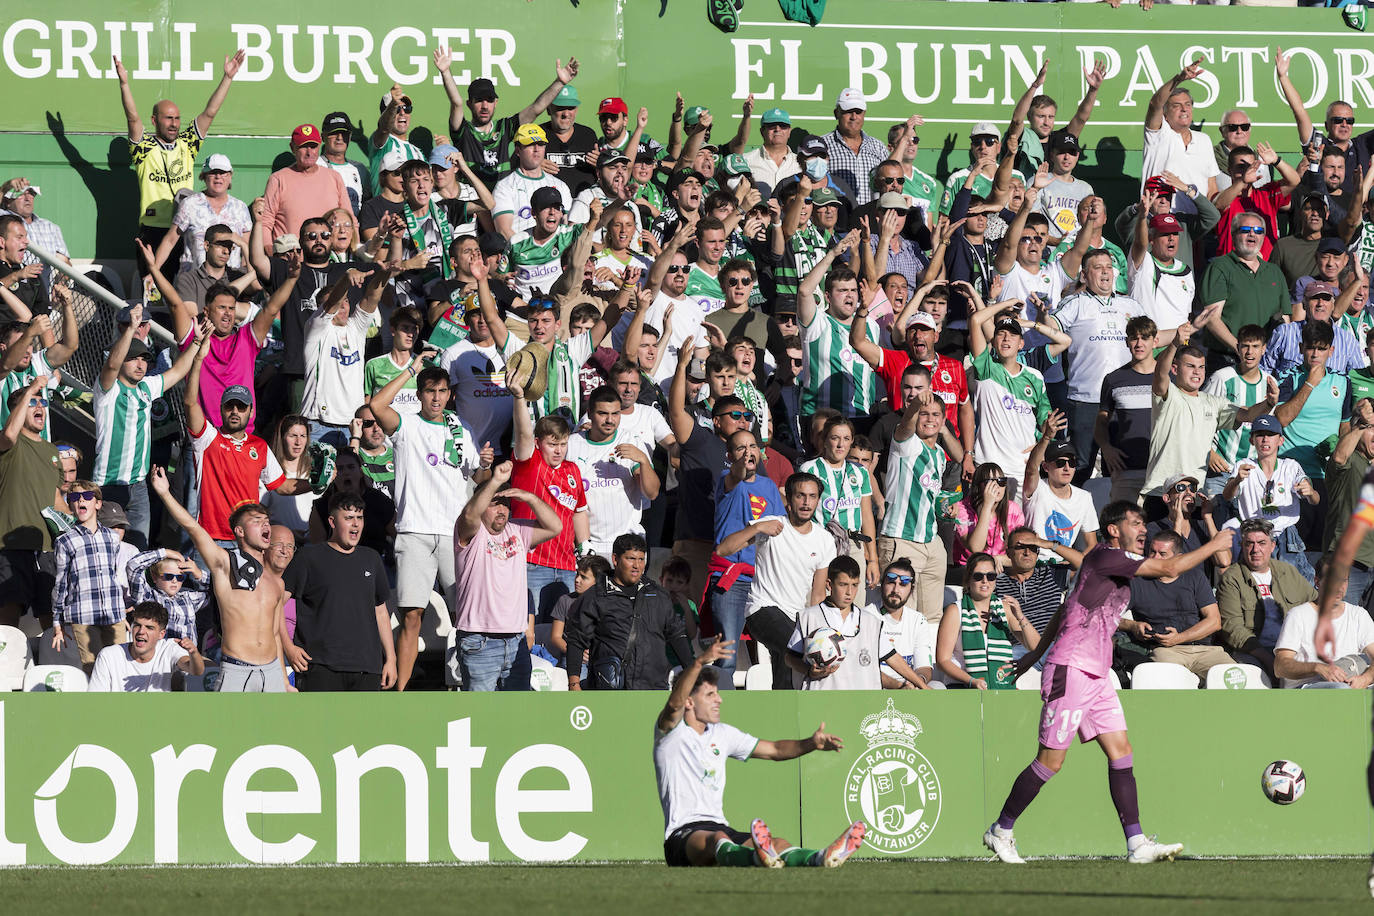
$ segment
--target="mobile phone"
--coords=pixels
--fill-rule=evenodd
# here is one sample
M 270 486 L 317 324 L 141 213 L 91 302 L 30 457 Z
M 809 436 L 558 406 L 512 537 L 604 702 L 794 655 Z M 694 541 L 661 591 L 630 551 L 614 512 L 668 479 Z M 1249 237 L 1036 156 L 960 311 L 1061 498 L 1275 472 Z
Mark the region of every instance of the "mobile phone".
M 1325 136 L 1323 131 L 1318 128 L 1314 128 L 1308 144 L 1308 148 L 1318 148 L 1324 145 L 1325 141 Z

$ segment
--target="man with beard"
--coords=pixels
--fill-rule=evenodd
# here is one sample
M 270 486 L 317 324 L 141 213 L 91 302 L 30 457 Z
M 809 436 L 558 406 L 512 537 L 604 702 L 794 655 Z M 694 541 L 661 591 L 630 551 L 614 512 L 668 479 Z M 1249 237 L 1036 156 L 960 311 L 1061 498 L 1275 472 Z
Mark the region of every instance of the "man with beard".
M 958 431 L 966 449 L 972 451 L 974 431 L 974 414 L 963 362 L 935 352 L 935 343 L 939 335 L 934 318 L 926 312 L 914 312 L 905 330 L 905 350 L 883 348 L 868 338 L 866 327 L 867 307 L 860 307 L 850 328 L 849 341 L 855 351 L 882 379 L 893 409 L 899 412 L 904 408 L 902 376 L 909 365 L 923 365 L 931 372 L 931 390 L 946 406 L 946 421 L 951 428 Z
M 568 208 L 564 191 L 551 187 L 540 187 L 530 195 L 531 224 L 510 239 L 509 266 L 515 277 L 515 290 L 519 297 L 527 300 L 537 293 L 547 293 L 562 272 L 561 256 L 586 227 L 582 225 L 569 225 L 564 223 L 564 216 Z M 602 205 L 598 200 L 589 211 L 590 221 L 599 221 Z
M 204 310 L 207 303 L 207 294 L 210 287 L 217 284 L 228 285 L 237 295 L 242 296 L 260 289 L 255 275 L 250 271 L 229 266 L 230 257 L 237 248 L 246 243 L 243 238 L 235 234 L 229 226 L 221 223 L 209 227 L 205 230 L 203 241 L 205 253 L 202 262 L 193 269 L 182 269 L 177 272 L 173 286 L 183 300 L 194 304 L 197 313 Z

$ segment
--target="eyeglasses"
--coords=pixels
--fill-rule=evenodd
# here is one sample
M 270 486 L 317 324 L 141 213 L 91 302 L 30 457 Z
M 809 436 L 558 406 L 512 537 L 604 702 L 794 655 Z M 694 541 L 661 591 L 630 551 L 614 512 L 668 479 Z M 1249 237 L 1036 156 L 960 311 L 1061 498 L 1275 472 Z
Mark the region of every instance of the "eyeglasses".
M 1196 491 L 1197 488 L 1195 484 L 1187 481 L 1181 481 L 1173 486 L 1173 492 L 1178 493 L 1191 492 Z
M 43 407 L 45 408 L 49 406 L 49 401 L 47 398 L 39 397 L 33 397 L 29 399 L 28 405 L 31 407 Z
M 218 240 L 209 243 L 213 247 L 217 247 L 229 250 L 233 249 L 235 247 L 233 241 L 226 239 Z
M 748 287 L 753 285 L 754 281 L 752 278 L 744 277 L 731 277 L 726 280 L 728 287 Z
M 1223 124 L 1221 128 L 1224 132 L 1242 132 L 1251 130 L 1252 125 L 1248 122 L 1243 123 Z
M 333 229 L 352 228 L 354 223 L 349 222 L 332 222 L 329 224 Z
M 93 491 L 74 491 L 68 494 L 68 502 L 77 502 L 98 499 L 97 494 Z
M 969 575 L 970 582 L 978 582 L 982 581 L 991 582 L 995 582 L 998 574 L 993 570 L 988 572 L 976 572 Z
M 1264 227 L 1254 226 L 1237 226 L 1234 232 L 1241 234 L 1260 235 L 1265 233 Z
M 160 577 L 161 581 L 167 582 L 176 581 L 180 582 L 185 580 L 185 573 L 163 573 Z
M 991 146 L 995 145 L 999 142 L 997 138 L 984 136 L 975 138 L 971 141 L 973 146 Z
M 898 574 L 894 572 L 887 572 L 884 577 L 885 581 L 902 585 L 904 586 L 911 585 L 915 578 L 910 575 Z
M 1076 461 L 1074 458 L 1066 457 L 1061 457 L 1053 461 L 1053 465 L 1057 468 L 1064 469 L 1076 467 Z
M 313 231 L 305 233 L 305 239 L 309 241 L 320 240 L 329 240 L 332 236 L 331 232 L 325 231 L 315 232 Z
M 714 415 L 717 418 L 723 418 L 727 417 L 734 420 L 744 420 L 752 423 L 755 418 L 755 414 L 751 411 L 732 410 L 719 413 Z
M 667 269 L 667 273 L 688 273 L 690 270 L 690 265 L 669 265 Z
M 1340 125 L 1355 126 L 1356 120 L 1353 116 L 1349 117 L 1340 117 L 1332 116 L 1329 120 L 1332 125 Z
M 377 425 L 377 421 L 374 419 L 364 419 L 360 422 L 363 428 L 371 428 Z
M 1010 551 L 1021 552 L 1034 552 L 1039 550 L 1034 544 L 1024 543 L 1013 545 L 1008 548 Z

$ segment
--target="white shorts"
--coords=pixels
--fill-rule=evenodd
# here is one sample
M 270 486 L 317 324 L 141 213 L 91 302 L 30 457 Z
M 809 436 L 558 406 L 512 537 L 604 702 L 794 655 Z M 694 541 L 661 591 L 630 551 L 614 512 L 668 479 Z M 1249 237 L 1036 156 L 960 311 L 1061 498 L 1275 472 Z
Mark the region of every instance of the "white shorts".
M 428 607 L 437 576 L 448 605 L 452 610 L 455 581 L 455 564 L 454 543 L 451 535 L 436 535 L 405 532 L 396 534 L 395 549 L 397 568 L 397 606 L 401 609 Z

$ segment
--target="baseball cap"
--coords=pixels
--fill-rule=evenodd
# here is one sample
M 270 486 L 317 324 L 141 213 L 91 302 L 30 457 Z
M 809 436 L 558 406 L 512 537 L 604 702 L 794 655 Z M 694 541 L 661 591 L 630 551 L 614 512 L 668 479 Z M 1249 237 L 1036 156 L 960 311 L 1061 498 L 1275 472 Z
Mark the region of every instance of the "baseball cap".
M 822 156 L 828 158 L 828 149 L 820 137 L 812 136 L 802 142 L 797 149 L 797 155 L 800 157 L 807 157 Z
M 810 195 L 810 201 L 814 207 L 833 205 L 838 205 L 840 201 L 840 197 L 836 191 L 829 187 L 824 187 L 812 191 Z
M 1179 483 L 1185 481 L 1191 481 L 1195 487 L 1200 485 L 1199 480 L 1194 475 L 1183 473 L 1178 473 L 1171 476 L 1165 481 L 1164 487 L 1165 493 L 1171 490 Z M 1254 425 L 1252 421 L 1252 435 L 1253 433 Z
M 1164 196 L 1169 196 L 1173 194 L 1175 190 L 1163 177 L 1157 175 L 1146 180 L 1144 189 L 1153 191 L 1157 194 Z M 1309 198 L 1312 199 L 1320 199 L 1318 198 Z
M 908 323 L 908 328 L 915 326 L 920 326 L 932 330 L 937 330 L 938 327 L 933 315 L 929 313 L 917 311 L 911 318 Z
M 1157 234 L 1172 234 L 1181 233 L 1182 229 L 1181 225 L 1175 216 L 1170 213 L 1164 213 L 1151 216 L 1147 227 Z
M 790 116 L 786 110 L 777 107 L 766 110 L 762 115 L 761 120 L 761 124 L 778 124 L 791 125 Z
M 128 528 L 129 524 L 125 511 L 119 504 L 112 501 L 103 502 L 97 513 L 97 523 L 108 528 Z
M 600 153 L 597 163 L 598 167 L 604 167 L 619 162 L 630 162 L 628 156 L 621 150 L 608 146 L 601 146 Z
M 1069 132 L 1060 130 L 1052 133 L 1049 139 L 1049 147 L 1052 153 L 1065 152 L 1082 153 L 1082 148 L 1077 138 Z
M 291 147 L 295 148 L 305 144 L 313 143 L 317 145 L 322 141 L 318 129 L 312 124 L 300 124 L 293 132 L 291 136 Z
M 598 108 L 598 115 L 605 114 L 623 114 L 628 115 L 628 108 L 624 100 L 618 97 L 607 97 L 600 102 Z
M 1334 285 L 1320 281 L 1315 281 L 1306 286 L 1303 296 L 1304 300 L 1312 298 L 1318 295 L 1326 295 L 1330 296 L 1334 299 L 1337 295 L 1337 290 Z
M 686 375 L 689 380 L 700 382 L 706 382 L 705 359 L 700 357 L 695 357 L 689 361 Z
M 1004 330 L 1015 334 L 1019 336 L 1024 336 L 1024 331 L 1019 321 L 1014 317 L 1010 315 L 1005 315 L 996 319 L 994 323 L 994 333 Z
M 130 342 L 129 348 L 125 357 L 125 361 L 144 356 L 151 356 L 151 350 L 143 340 L 136 337 Z
M 570 85 L 565 85 L 559 92 L 551 104 L 555 107 L 571 108 L 580 106 L 580 97 L 575 87 Z
M 201 176 L 211 173 L 220 172 L 228 173 L 234 171 L 231 162 L 227 156 L 221 153 L 216 153 L 209 156 L 202 167 L 201 172 Z M 32 185 L 29 190 L 37 190 Z
M 562 196 L 555 187 L 544 186 L 535 190 L 531 196 L 531 212 L 536 214 L 545 209 L 553 207 L 562 211 L 564 207 Z
M 879 198 L 878 203 L 879 209 L 888 209 L 905 211 L 909 209 L 909 205 L 903 195 L 897 192 L 889 191 L 883 193 Z M 813 192 L 813 201 L 815 195 Z
M 126 305 L 117 312 L 116 319 L 117 324 L 126 325 L 131 324 L 133 305 Z M 151 316 L 145 308 L 141 322 L 141 324 L 147 324 L 151 322 Z
M 970 132 L 970 139 L 981 136 L 986 136 L 999 137 L 1000 133 L 994 124 L 989 121 L 981 121 L 974 124 Z
M 290 251 L 299 249 L 300 245 L 299 240 L 297 235 L 288 233 L 277 237 L 274 241 L 273 248 L 275 254 L 283 254 Z
M 1077 453 L 1072 443 L 1066 440 L 1056 440 L 1047 447 L 1044 457 L 1044 461 L 1055 461 L 1061 458 L 1071 458 L 1077 460 Z
M 547 136 L 542 128 L 536 124 L 531 123 L 521 125 L 516 131 L 514 139 L 516 144 L 526 146 L 538 143 L 547 143 Z
M 468 100 L 473 102 L 482 101 L 494 101 L 499 98 L 493 82 L 486 78 L 478 78 L 468 85 L 467 96 Z
M 691 169 L 677 169 L 669 177 L 666 183 L 665 188 L 666 193 L 671 194 L 679 188 L 681 184 L 688 180 L 696 180 L 700 185 L 705 185 L 705 178 L 701 173 Z
M 684 123 L 688 126 L 698 124 L 703 113 L 709 112 L 709 108 L 702 106 L 689 106 L 684 113 Z
M 506 252 L 510 246 L 507 240 L 502 234 L 494 232 L 484 232 L 478 238 L 480 251 L 483 257 L 488 257 Z
M 734 176 L 752 174 L 752 170 L 742 154 L 734 153 L 726 156 L 723 163 L 723 170 L 727 176 Z
M 652 162 L 657 160 L 662 149 L 661 145 L 649 138 L 644 138 L 638 143 L 634 159 L 638 162 Z
M 866 111 L 866 101 L 862 93 L 857 88 L 846 88 L 841 90 L 836 99 L 835 107 L 841 110 L 855 110 Z
M 385 112 L 392 102 L 392 97 L 389 91 L 382 95 L 379 105 L 379 112 Z M 407 95 L 402 95 L 401 102 L 413 105 L 411 98 Z
M 405 163 L 406 157 L 401 151 L 393 149 L 384 154 L 381 159 L 378 166 L 379 172 L 392 172 L 399 171 Z
M 1317 253 L 1330 253 L 1345 254 L 1348 250 L 1344 242 L 1339 237 L 1325 237 L 1320 240 L 1317 247 Z
M 1266 434 L 1283 435 L 1283 426 L 1274 414 L 1265 414 L 1251 421 L 1251 436 L 1259 434 Z
M 337 111 L 329 114 L 322 120 L 321 131 L 325 136 L 338 132 L 346 132 L 351 134 L 352 130 L 351 121 L 343 111 Z
M 456 147 L 450 144 L 439 144 L 433 148 L 429 157 L 428 162 L 431 166 L 436 166 L 442 168 L 449 168 L 453 167 L 453 163 L 449 157 L 460 154 Z
M 232 402 L 236 402 L 251 407 L 253 403 L 251 391 L 245 385 L 232 385 L 224 389 L 221 398 L 221 407 Z

